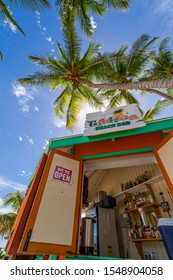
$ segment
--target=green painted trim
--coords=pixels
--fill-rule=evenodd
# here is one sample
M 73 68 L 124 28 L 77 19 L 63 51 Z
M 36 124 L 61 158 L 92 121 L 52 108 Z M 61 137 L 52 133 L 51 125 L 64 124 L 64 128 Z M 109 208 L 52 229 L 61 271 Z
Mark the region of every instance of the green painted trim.
M 163 138 L 167 137 L 168 133 L 163 133 L 162 136 Z
M 86 156 L 80 157 L 85 160 L 92 159 L 107 157 L 122 155 L 138 153 L 145 152 L 154 151 L 152 150 L 156 147 L 152 146 L 151 147 L 143 148 L 129 150 L 125 150 L 117 152 L 113 152 L 101 154 L 97 154 L 88 156 Z
M 173 128 L 173 118 L 169 119 L 168 119 L 160 121 L 156 121 L 148 123 L 146 126 L 140 128 L 118 132 L 117 132 L 89 137 L 81 135 L 74 136 L 70 137 L 54 139 L 51 140 L 49 146 L 46 151 L 46 153 L 48 153 L 50 149 L 60 147 L 71 146 L 75 145 L 80 144 L 90 143 L 105 140 L 115 138 L 119 138 L 123 137 L 136 135 L 149 133 L 152 132 L 160 131 Z
M 50 255 L 49 260 L 56 260 L 57 259 L 57 255 Z
M 70 155 L 74 155 L 74 148 L 71 148 L 70 151 Z

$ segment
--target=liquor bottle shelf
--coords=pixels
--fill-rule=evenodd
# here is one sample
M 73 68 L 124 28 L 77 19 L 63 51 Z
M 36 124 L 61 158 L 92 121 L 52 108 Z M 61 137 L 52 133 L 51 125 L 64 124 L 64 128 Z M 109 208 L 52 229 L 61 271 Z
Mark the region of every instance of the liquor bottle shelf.
M 152 203 L 153 204 L 148 204 L 140 206 L 136 207 L 138 208 L 134 208 L 124 211 L 127 213 L 131 212 L 138 211 L 143 208 L 152 207 L 160 207 L 160 204 Z
M 130 241 L 135 242 L 141 242 L 145 241 L 143 242 L 148 241 L 162 241 L 162 238 L 158 237 L 160 238 L 147 238 L 143 239 L 145 238 L 137 239 L 130 239 Z
M 136 191 L 139 191 L 143 189 L 145 185 L 152 185 L 162 180 L 163 180 L 163 175 L 158 175 L 160 176 L 157 176 L 146 181 L 141 183 L 142 184 L 137 185 L 122 192 L 118 193 L 112 196 L 115 197 L 119 197 L 125 194 L 126 193 L 132 193 Z

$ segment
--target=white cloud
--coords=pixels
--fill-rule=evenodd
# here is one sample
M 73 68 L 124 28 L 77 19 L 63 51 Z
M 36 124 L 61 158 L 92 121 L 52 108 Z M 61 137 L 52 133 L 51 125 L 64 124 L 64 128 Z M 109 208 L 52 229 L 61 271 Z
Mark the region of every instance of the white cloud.
M 59 117 L 54 116 L 53 120 L 53 124 L 57 127 L 59 128 L 64 127 L 66 126 L 66 122 L 65 119 L 57 118 Z
M 8 206 L 9 207 L 4 207 L 3 204 L 3 200 L 4 199 L 0 198 L 0 214 L 5 214 L 11 212 L 12 212 L 12 208 Z
M 45 150 L 47 146 L 49 143 L 50 142 L 46 139 L 44 142 L 43 150 L 44 149 Z
M 18 137 L 19 141 L 23 141 L 23 138 L 20 136 Z
M 44 35 L 46 33 L 47 29 L 46 27 L 42 26 L 41 21 L 41 16 L 39 12 L 37 11 L 36 10 L 35 14 L 37 21 L 37 25 L 39 28 L 41 32 L 41 35 Z
M 29 144 L 33 145 L 34 143 L 32 138 L 28 136 L 26 136 L 28 140 Z
M 78 117 L 78 121 L 77 126 L 75 130 L 75 134 L 76 132 L 79 133 L 83 133 L 84 131 L 84 126 L 85 122 L 86 114 L 94 112 L 101 111 L 99 110 L 91 107 L 86 103 L 85 103 L 82 108 L 80 112 Z
M 40 16 L 40 12 L 37 10 L 35 13 L 36 17 L 39 17 Z
M 34 111 L 39 112 L 39 109 L 36 105 L 34 108 Z
M 27 92 L 26 88 L 19 84 L 12 84 L 12 89 L 13 95 L 15 95 L 17 97 L 19 106 L 20 107 L 19 110 L 23 113 L 29 113 L 30 109 L 29 101 L 34 100 L 34 98 L 31 94 Z
M 53 45 L 55 43 L 53 42 L 51 37 L 46 37 L 46 40 Z
M 10 207 L 0 207 L 0 214 L 8 214 L 6 213 L 14 212 L 12 208 Z
M 5 177 L 0 175 L 0 189 L 9 190 L 7 191 L 12 192 L 17 190 L 21 191 L 25 191 L 27 186 L 23 184 L 13 181 Z
M 91 32 L 93 32 L 94 33 L 97 27 L 97 25 L 93 16 L 91 16 L 90 19 L 91 28 Z
M 34 143 L 33 138 L 27 135 L 23 135 L 25 136 L 18 136 L 19 141 L 27 141 L 30 145 L 34 145 Z
M 85 120 L 86 114 L 94 112 L 101 111 L 99 110 L 91 107 L 86 103 L 84 103 L 81 109 L 79 114 L 78 115 L 78 120 L 76 128 L 74 129 L 74 133 L 83 133 L 84 129 Z M 64 127 L 65 129 L 66 125 L 66 121 L 65 117 L 61 118 L 59 118 L 55 116 L 54 116 L 53 120 L 53 124 L 57 127 L 60 128 Z M 105 103 L 105 107 L 107 104 L 108 103 Z M 102 109 L 105 110 L 105 108 Z
M 154 9 L 152 9 L 152 11 L 154 14 L 158 14 L 162 16 L 164 16 L 164 21 L 166 22 L 167 26 L 171 28 L 172 26 L 173 28 L 173 21 L 172 17 L 173 11 L 173 1 L 171 0 L 156 0 L 155 3 Z
M 20 111 L 24 113 L 29 113 L 30 109 L 30 106 L 26 103 L 28 103 L 28 99 L 27 98 L 23 98 L 25 99 L 19 100 Z
M 12 84 L 13 90 L 13 94 L 17 97 L 26 96 L 26 91 L 25 87 L 21 86 L 23 85 L 16 84 L 18 85 Z
M 17 30 L 16 26 L 11 23 L 7 18 L 5 21 L 4 19 L 3 26 L 5 27 L 9 27 L 12 32 L 15 33 L 17 32 Z
M 31 176 L 31 172 L 27 172 L 23 170 L 22 170 L 20 174 L 19 175 L 19 176 L 26 177 L 30 177 Z
M 168 13 L 172 13 L 173 11 L 173 1 L 171 0 L 163 0 L 165 1 L 161 0 L 157 0 L 156 3 L 156 11 L 162 14 Z
M 6 18 L 5 18 L 3 22 L 3 26 L 6 28 L 10 28 L 10 30 L 14 33 L 18 32 L 17 31 L 17 29 L 15 25 L 10 21 Z M 10 14 L 13 15 L 13 12 L 9 9 L 11 8 L 7 7 Z
M 0 198 L 0 208 L 3 204 L 3 200 L 4 199 Z

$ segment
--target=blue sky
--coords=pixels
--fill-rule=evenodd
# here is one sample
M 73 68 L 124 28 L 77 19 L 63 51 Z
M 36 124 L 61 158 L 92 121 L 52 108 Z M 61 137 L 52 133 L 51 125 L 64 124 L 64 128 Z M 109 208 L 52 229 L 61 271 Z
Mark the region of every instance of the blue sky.
M 60 91 L 52 92 L 48 88 L 34 87 L 23 87 L 15 81 L 32 73 L 38 69 L 34 64 L 27 59 L 27 55 L 43 55 L 50 53 L 57 57 L 56 39 L 62 43 L 62 36 L 58 18 L 56 11 L 52 9 L 43 13 L 26 11 L 19 9 L 13 9 L 13 16 L 25 32 L 26 37 L 24 37 L 7 23 L 2 21 L 0 24 L 0 49 L 3 53 L 5 60 L 0 65 L 1 88 L 0 93 L 0 165 L 0 214 L 10 210 L 2 208 L 2 199 L 7 193 L 12 192 L 18 189 L 25 190 L 30 177 L 36 166 L 48 142 L 52 138 L 56 138 L 83 132 L 83 125 L 85 114 L 89 109 L 85 105 L 79 116 L 79 125 L 73 132 L 66 130 L 64 120 L 57 119 L 54 114 L 53 102 Z M 116 12 L 111 10 L 102 18 L 94 18 L 96 26 L 96 35 L 91 39 L 102 42 L 103 46 L 102 50 L 116 50 L 123 44 L 127 44 L 131 45 L 141 34 L 146 33 L 152 36 L 160 36 L 159 42 L 167 36 L 172 36 L 173 24 L 173 0 L 132 0 L 130 11 L 126 13 Z M 140 100 L 144 109 L 151 107 L 159 99 L 155 96 L 147 95 Z M 160 114 L 159 118 L 167 117 L 172 115 L 172 106 Z M 90 40 L 82 36 L 83 40 L 83 49 L 87 46 Z M 171 45 L 173 48 L 173 43 L 171 39 Z

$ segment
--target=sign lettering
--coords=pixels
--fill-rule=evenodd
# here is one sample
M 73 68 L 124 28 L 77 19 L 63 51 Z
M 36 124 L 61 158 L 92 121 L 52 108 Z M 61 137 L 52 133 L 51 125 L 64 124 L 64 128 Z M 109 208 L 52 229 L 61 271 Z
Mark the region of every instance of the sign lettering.
M 72 170 L 67 169 L 63 167 L 57 166 L 56 165 L 54 172 L 53 177 L 56 181 L 57 180 L 70 184 L 71 184 L 72 178 Z
M 131 104 L 126 106 L 120 107 L 114 109 L 106 110 L 105 112 L 101 112 L 103 111 L 87 114 L 86 117 L 84 135 L 89 136 L 100 134 L 110 133 L 116 131 L 128 130 L 140 127 L 147 125 L 146 124 L 142 119 L 141 113 L 137 105 L 138 104 Z

